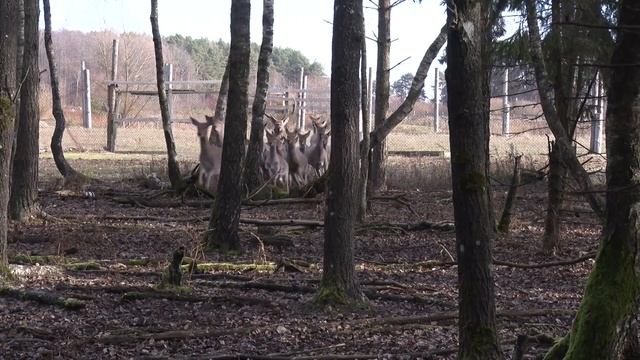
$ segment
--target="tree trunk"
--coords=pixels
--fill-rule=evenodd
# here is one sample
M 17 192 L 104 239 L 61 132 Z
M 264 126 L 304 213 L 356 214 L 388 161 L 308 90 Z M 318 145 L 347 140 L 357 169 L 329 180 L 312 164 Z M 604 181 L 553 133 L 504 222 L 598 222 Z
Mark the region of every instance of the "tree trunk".
M 66 126 L 66 119 L 62 108 L 55 54 L 52 42 L 50 0 L 43 0 L 44 18 L 45 22 L 44 41 L 49 68 L 49 75 L 52 92 L 52 110 L 55 121 L 55 126 L 50 145 L 55 164 L 61 175 L 65 178 L 82 178 L 83 176 L 72 168 L 70 164 L 66 161 L 62 144 L 64 133 Z
M 24 33 L 25 27 L 24 20 L 25 22 L 24 4 L 24 0 L 18 0 L 18 24 L 17 35 L 16 68 L 16 84 L 20 84 L 22 81 L 23 72 L 22 71 L 24 48 Z M 18 129 L 18 122 L 20 118 L 20 95 L 15 100 L 15 114 L 16 122 L 14 125 L 14 134 L 11 157 L 10 173 L 13 174 L 14 160 L 16 152 Z M 13 181 L 13 175 L 11 181 Z
M 361 93 L 362 139 L 362 145 L 360 148 L 360 173 L 358 195 L 358 205 L 357 220 L 361 223 L 365 221 L 367 210 L 367 195 L 368 176 L 370 160 L 370 139 L 369 98 L 367 70 L 366 35 L 365 21 L 363 16 L 362 21 L 362 34 L 363 38 L 361 42 L 361 62 L 360 66 L 361 86 Z
M 158 0 L 151 0 L 151 13 L 150 18 L 152 30 L 155 55 L 158 96 L 162 120 L 164 134 L 167 151 L 167 156 L 168 174 L 172 188 L 177 190 L 183 188 L 184 182 L 180 172 L 180 168 L 177 159 L 177 154 L 172 129 L 172 121 L 168 106 L 167 97 L 164 80 L 164 65 L 162 47 L 162 42 L 158 22 Z
M 250 140 L 248 150 L 244 177 L 249 192 L 253 192 L 262 185 L 263 179 L 260 167 L 262 158 L 264 129 L 264 115 L 266 103 L 266 99 L 269 83 L 269 69 L 273 45 L 273 29 L 274 15 L 273 0 L 263 0 L 263 16 L 262 20 L 263 30 L 263 35 L 258 62 L 256 93 L 252 108 L 252 119 Z
M 565 183 L 567 170 L 562 161 L 562 156 L 559 152 L 563 151 L 554 140 L 549 153 L 548 195 L 548 200 L 543 238 L 543 251 L 547 254 L 554 254 L 561 246 L 560 228 L 561 222 L 561 209 L 563 204 Z
M 568 68 L 563 64 L 567 59 L 568 52 L 565 47 L 564 34 L 562 22 L 563 18 L 562 14 L 563 8 L 569 1 L 552 0 L 552 21 L 550 39 L 551 54 L 550 58 L 553 66 L 553 75 L 554 99 L 559 121 L 568 135 L 574 131 L 569 126 L 570 122 L 569 103 L 573 101 L 569 96 L 569 91 L 572 75 Z M 555 253 L 561 246 L 560 226 L 561 222 L 561 210 L 564 198 L 564 192 L 567 173 L 566 167 L 562 160 L 563 157 L 561 153 L 564 149 L 560 147 L 554 141 L 549 154 L 548 201 L 543 239 L 543 251 L 548 254 Z
M 527 16 L 527 20 L 529 28 L 530 50 L 532 61 L 534 65 L 535 75 L 541 104 L 546 121 L 555 138 L 556 143 L 562 150 L 559 152 L 562 157 L 562 161 L 568 168 L 574 178 L 585 195 L 586 199 L 598 217 L 604 219 L 604 213 L 602 200 L 593 190 L 593 185 L 589 176 L 576 156 L 571 145 L 569 134 L 565 129 L 554 105 L 552 101 L 553 95 L 551 85 L 544 61 L 539 27 L 537 21 L 537 12 L 535 0 L 526 0 Z
M 391 37 L 390 32 L 391 0 L 378 0 L 378 25 L 377 56 L 375 102 L 375 106 L 374 124 L 376 128 L 382 125 L 385 121 L 389 107 L 390 85 L 390 59 Z M 386 141 L 382 139 L 375 144 L 371 144 L 373 148 L 369 174 L 369 188 L 370 192 L 377 191 L 384 187 L 386 180 Z
M 453 0 L 448 3 L 448 39 L 446 81 L 447 79 L 453 198 L 458 266 L 459 316 L 459 359 L 501 359 L 502 355 L 496 332 L 494 286 L 491 266 L 495 224 L 492 211 L 489 174 L 489 65 L 491 41 L 490 20 L 487 16 L 491 8 L 488 0 Z
M 0 134 L 0 276 L 7 271 L 8 264 L 7 249 L 7 239 L 8 225 L 7 212 L 10 195 L 10 183 L 11 179 L 10 166 L 14 135 L 15 107 L 13 101 L 16 97 L 16 63 L 18 21 L 18 0 L 2 0 L 0 4 L 0 80 Z
M 640 292 L 638 273 L 638 236 L 640 229 L 640 194 L 637 189 L 640 184 L 640 180 L 637 175 L 640 171 L 640 154 L 637 150 L 640 145 L 640 67 L 628 65 L 640 63 L 640 33 L 636 30 L 640 25 L 640 9 L 635 1 L 621 1 L 618 15 L 617 40 L 611 63 L 611 77 L 606 127 L 607 157 L 607 182 L 606 217 L 602 242 L 596 262 L 589 278 L 581 304 L 570 333 L 564 342 L 569 347 L 564 359 L 615 359 L 619 353 L 618 345 L 624 343 L 619 339 L 625 337 L 625 323 L 637 310 L 637 303 Z M 534 4 L 534 0 L 527 0 L 529 14 Z
M 31 217 L 39 211 L 37 182 L 38 178 L 39 136 L 39 71 L 38 60 L 39 38 L 39 0 L 24 0 L 24 46 L 22 64 L 22 71 L 20 91 L 20 105 L 16 146 L 13 167 L 11 193 L 9 208 L 11 219 L 22 221 Z
M 225 130 L 222 157 L 221 170 L 216 200 L 212 212 L 207 239 L 207 245 L 211 248 L 216 248 L 224 251 L 239 250 L 240 246 L 238 233 L 242 194 L 242 175 L 245 152 L 245 147 L 247 127 L 248 87 L 248 79 L 250 67 L 250 0 L 232 0 L 231 13 L 231 39 L 229 61 L 229 83 L 228 106 L 225 119 Z
M 362 0 L 335 0 L 334 5 L 331 81 L 331 154 L 325 218 L 323 275 L 316 297 L 317 304 L 326 305 L 347 304 L 365 299 L 356 278 L 353 254 L 353 228 L 356 215 L 358 183 L 358 123 L 360 103 L 359 74 L 361 44 L 363 40 L 362 27 Z
M 226 110 L 227 100 L 229 88 L 229 62 L 227 58 L 227 62 L 225 66 L 225 70 L 222 77 L 217 99 L 216 104 L 214 111 L 214 120 L 219 121 L 224 121 Z M 223 146 L 223 140 L 218 132 L 211 131 L 210 135 L 209 142 L 217 145 L 221 147 Z

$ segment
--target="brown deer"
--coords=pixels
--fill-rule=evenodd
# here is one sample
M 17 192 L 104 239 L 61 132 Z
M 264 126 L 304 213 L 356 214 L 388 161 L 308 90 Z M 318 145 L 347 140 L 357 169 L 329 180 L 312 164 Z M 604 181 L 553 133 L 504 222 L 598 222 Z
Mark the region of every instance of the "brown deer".
M 286 157 L 286 149 L 284 145 L 284 137 L 268 129 L 265 129 L 267 140 L 268 149 L 264 157 L 264 168 L 268 178 L 273 180 L 274 185 L 277 186 L 280 184 L 284 187 L 286 193 L 289 193 L 289 166 Z
M 312 122 L 314 134 L 311 137 L 311 142 L 309 152 L 305 153 L 308 159 L 308 163 L 315 169 L 317 175 L 320 176 L 327 170 L 329 164 L 330 154 L 330 141 L 329 143 L 330 132 L 327 128 L 327 121 L 321 122 L 315 121 L 321 117 L 315 119 L 312 115 L 313 124 Z
M 222 147 L 215 143 L 215 139 L 222 139 L 216 128 L 216 121 L 211 117 L 206 117 L 207 122 L 201 122 L 191 116 L 191 123 L 196 126 L 200 147 L 198 178 L 197 183 L 200 187 L 209 192 L 214 193 L 217 191 L 217 184 L 220 173 L 220 169 L 222 152 Z M 211 135 L 210 137 L 208 129 L 213 126 Z M 214 143 L 210 142 L 210 138 L 214 139 Z
M 220 119 L 216 119 L 211 116 L 205 115 L 206 122 L 212 124 L 213 129 L 209 138 L 210 143 L 218 145 L 219 147 L 223 147 L 224 131 L 224 120 Z
M 299 140 L 299 134 L 297 130 L 289 131 L 289 129 L 285 128 L 286 133 L 287 151 L 287 158 L 289 169 L 289 173 L 294 184 L 297 188 L 301 188 L 306 185 L 307 179 L 308 160 L 301 150 Z

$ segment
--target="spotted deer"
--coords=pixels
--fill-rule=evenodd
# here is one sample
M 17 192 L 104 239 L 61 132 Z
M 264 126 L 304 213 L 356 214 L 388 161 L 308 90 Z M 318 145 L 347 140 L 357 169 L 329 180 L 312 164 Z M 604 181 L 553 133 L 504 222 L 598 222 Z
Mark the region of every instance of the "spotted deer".
M 191 123 L 197 127 L 197 135 L 199 139 L 200 149 L 199 161 L 200 165 L 198 172 L 198 176 L 197 185 L 209 192 L 214 193 L 217 191 L 217 183 L 219 178 L 222 152 L 222 147 L 215 142 L 216 139 L 222 139 L 216 128 L 216 122 L 213 118 L 206 116 L 206 122 L 201 122 L 191 116 Z M 209 127 L 212 127 L 212 134 L 209 136 Z M 210 139 L 215 139 L 211 143 Z
M 301 150 L 299 140 L 299 132 L 296 130 L 289 131 L 289 129 L 285 128 L 286 133 L 287 153 L 287 159 L 289 167 L 289 173 L 293 183 L 297 188 L 301 188 L 306 185 L 307 179 L 308 160 Z

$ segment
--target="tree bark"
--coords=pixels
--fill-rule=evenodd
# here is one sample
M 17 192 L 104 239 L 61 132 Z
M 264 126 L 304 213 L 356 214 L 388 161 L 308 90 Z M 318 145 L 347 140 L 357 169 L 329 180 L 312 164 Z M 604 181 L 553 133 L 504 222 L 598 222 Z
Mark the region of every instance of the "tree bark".
M 258 62 L 256 93 L 252 108 L 252 118 L 250 139 L 247 156 L 245 172 L 245 179 L 248 190 L 252 192 L 259 188 L 262 184 L 263 178 L 260 166 L 262 158 L 264 130 L 264 115 L 266 103 L 266 99 L 269 83 L 269 69 L 273 47 L 273 33 L 274 11 L 273 0 L 263 0 L 263 16 L 262 20 L 263 32 L 262 42 Z
M 458 359 L 501 359 L 502 355 L 496 332 L 494 286 L 491 266 L 493 241 L 495 237 L 495 224 L 492 210 L 489 175 L 489 83 L 491 36 L 491 23 L 487 15 L 491 9 L 489 0 L 449 0 L 448 5 L 448 37 L 446 78 L 448 90 L 449 119 L 453 197 L 458 267 L 459 346 Z
M 361 82 L 361 103 L 362 125 L 362 145 L 360 148 L 360 170 L 357 220 L 361 223 L 365 221 L 367 210 L 367 195 L 368 176 L 370 161 L 370 135 L 369 108 L 367 68 L 366 35 L 365 21 L 363 16 L 361 25 L 362 27 L 361 58 L 360 70 Z
M 374 124 L 376 128 L 382 125 L 385 121 L 389 107 L 390 87 L 390 59 L 391 37 L 390 32 L 391 0 L 378 0 L 378 25 L 377 56 L 375 100 L 375 106 Z M 377 142 L 371 141 L 372 152 L 369 176 L 369 188 L 370 192 L 377 191 L 384 187 L 386 180 L 385 164 L 386 152 L 386 142 L 384 138 Z
M 586 199 L 598 217 L 604 219 L 604 212 L 601 198 L 593 191 L 593 185 L 588 174 L 581 164 L 572 148 L 569 134 L 563 126 L 557 111 L 552 101 L 553 96 L 552 89 L 543 56 L 539 26 L 537 22 L 537 12 L 536 5 L 534 0 L 526 0 L 527 16 L 527 20 L 529 29 L 530 49 L 532 61 L 534 65 L 535 75 L 542 107 L 547 123 L 554 136 L 556 144 L 561 148 L 560 154 L 564 163 L 567 167 L 585 195 Z
M 83 176 L 71 167 L 65 158 L 62 142 L 66 125 L 66 120 L 61 103 L 61 99 L 55 54 L 52 42 L 50 0 L 43 0 L 43 5 L 45 25 L 44 38 L 44 42 L 49 68 L 49 75 L 52 92 L 52 110 L 55 121 L 55 126 L 50 145 L 55 164 L 61 175 L 65 178 L 82 178 Z
M 250 67 L 250 0 L 232 0 L 231 13 L 231 39 L 229 61 L 229 83 L 228 106 L 225 119 L 225 129 L 220 179 L 218 185 L 218 195 L 214 204 L 207 237 L 207 245 L 211 248 L 216 248 L 223 251 L 240 250 L 240 245 L 238 233 L 242 194 L 242 177 L 247 127 L 248 89 L 248 79 Z
M 569 91 L 573 74 L 563 63 L 567 61 L 568 52 L 565 46 L 565 36 L 562 24 L 563 18 L 562 13 L 564 5 L 568 6 L 569 0 L 552 0 L 551 11 L 552 17 L 550 51 L 553 70 L 554 101 L 558 114 L 558 118 L 567 134 L 572 134 L 574 129 L 570 129 L 570 108 L 569 103 L 573 101 L 570 97 Z M 543 239 L 543 252 L 550 254 L 554 253 L 561 248 L 561 219 L 560 215 L 563 202 L 567 170 L 562 160 L 562 148 L 554 141 L 549 154 L 548 201 Z
M 358 180 L 358 114 L 360 106 L 359 72 L 362 35 L 362 0 L 335 0 L 334 5 L 331 82 L 331 153 L 327 197 L 327 208 L 325 214 L 323 275 L 316 297 L 316 303 L 324 305 L 350 304 L 364 299 L 356 278 L 353 254 L 353 228 L 356 215 Z
M 16 98 L 16 58 L 18 35 L 18 0 L 5 0 L 0 2 L 0 276 L 6 272 L 8 267 L 7 246 L 7 239 L 8 225 L 7 212 L 10 195 L 10 183 L 11 179 L 10 166 L 14 135 L 15 109 L 14 99 Z
M 180 168 L 177 159 L 177 154 L 172 129 L 172 121 L 168 106 L 167 97 L 164 80 L 164 67 L 162 43 L 158 22 L 158 0 L 151 0 L 151 13 L 150 18 L 152 30 L 155 55 L 158 96 L 162 120 L 164 134 L 167 151 L 167 156 L 168 174 L 172 188 L 177 190 L 183 188 L 184 182 L 180 172 Z
M 225 66 L 225 70 L 222 77 L 217 99 L 216 104 L 214 111 L 214 121 L 224 121 L 225 116 L 226 112 L 227 100 L 229 88 L 229 62 L 227 58 L 227 62 Z M 218 132 L 214 132 L 212 131 L 210 135 L 209 142 L 217 145 L 221 147 L 223 146 L 223 140 Z
M 640 153 L 637 149 L 640 145 L 640 67 L 628 65 L 640 63 L 640 34 L 636 30 L 640 25 L 640 9 L 634 1 L 621 1 L 618 15 L 617 40 L 611 63 L 611 77 L 606 127 L 607 155 L 607 182 L 606 217 L 601 246 L 593 269 L 589 277 L 584 295 L 570 333 L 563 342 L 569 349 L 563 359 L 617 359 L 619 339 L 625 337 L 625 323 L 637 310 L 637 303 L 640 292 L 638 272 L 638 245 L 640 226 L 640 194 L 637 189 L 640 184 Z M 527 0 L 528 14 L 535 19 L 535 1 Z M 546 357 L 558 354 L 555 346 Z
M 38 61 L 39 39 L 39 0 L 24 0 L 24 43 L 22 64 L 21 68 L 22 72 L 20 90 L 20 103 L 19 118 L 17 122 L 17 135 L 12 175 L 12 182 L 9 208 L 11 219 L 21 221 L 31 217 L 39 211 L 37 182 L 38 178 L 39 143 L 39 70 Z

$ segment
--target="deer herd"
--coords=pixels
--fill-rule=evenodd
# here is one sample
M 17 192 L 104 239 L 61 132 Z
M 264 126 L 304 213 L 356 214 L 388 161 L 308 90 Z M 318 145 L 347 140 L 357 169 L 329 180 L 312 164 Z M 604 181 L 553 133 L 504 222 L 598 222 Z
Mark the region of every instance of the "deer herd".
M 304 131 L 296 127 L 292 129 L 288 126 L 289 116 L 285 114 L 277 117 L 269 114 L 265 114 L 267 120 L 265 127 L 260 169 L 265 182 L 281 189 L 286 193 L 290 192 L 291 188 L 301 189 L 316 177 L 320 177 L 328 169 L 329 157 L 331 147 L 329 139 L 331 134 L 327 120 L 323 121 L 320 115 L 310 115 L 312 130 Z M 204 122 L 191 117 L 192 124 L 196 126 L 200 149 L 197 183 L 199 187 L 212 194 L 217 191 L 217 184 L 221 169 L 222 147 L 224 136 L 224 121 L 210 116 L 206 116 Z

